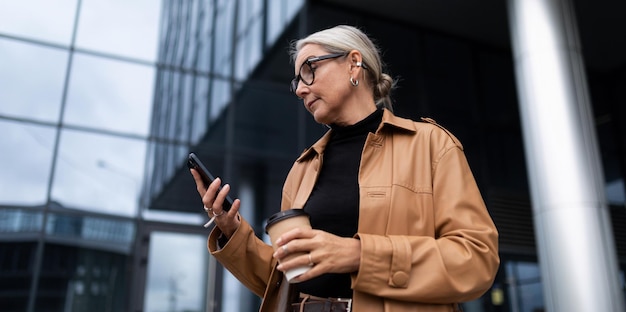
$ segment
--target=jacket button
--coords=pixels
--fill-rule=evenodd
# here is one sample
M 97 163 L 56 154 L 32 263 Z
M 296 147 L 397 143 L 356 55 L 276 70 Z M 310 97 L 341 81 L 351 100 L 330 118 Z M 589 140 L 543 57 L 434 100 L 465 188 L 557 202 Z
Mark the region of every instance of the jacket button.
M 408 281 L 409 277 L 407 273 L 403 272 L 395 272 L 392 276 L 392 281 L 395 287 L 405 287 L 408 285 L 406 285 Z

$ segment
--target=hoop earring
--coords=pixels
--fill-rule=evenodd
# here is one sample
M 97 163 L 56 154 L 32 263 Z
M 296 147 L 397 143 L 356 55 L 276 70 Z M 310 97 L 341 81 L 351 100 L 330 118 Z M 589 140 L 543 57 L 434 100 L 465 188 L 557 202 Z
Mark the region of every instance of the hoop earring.
M 359 81 L 358 80 L 354 80 L 352 76 L 350 78 L 350 83 L 355 87 L 359 85 Z

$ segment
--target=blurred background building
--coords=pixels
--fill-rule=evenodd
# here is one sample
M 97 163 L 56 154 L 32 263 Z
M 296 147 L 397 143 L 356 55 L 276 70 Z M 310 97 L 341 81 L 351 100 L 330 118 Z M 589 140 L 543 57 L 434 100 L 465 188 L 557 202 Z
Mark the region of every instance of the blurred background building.
M 360 27 L 380 44 L 389 73 L 400 80 L 394 95 L 396 114 L 409 118 L 432 117 L 459 136 L 490 211 L 500 231 L 502 265 L 492 289 L 480 299 L 464 304 L 466 311 L 537 312 L 544 308 L 520 118 L 506 1 L 493 0 L 413 1 L 333 0 L 192 0 L 186 1 L 0 0 L 0 311 L 257 311 L 259 301 L 206 253 L 206 216 L 185 163 L 188 152 L 195 151 L 214 173 L 230 183 L 243 204 L 241 210 L 262 238 L 264 218 L 279 209 L 282 183 L 294 159 L 326 130 L 314 122 L 288 88 L 294 70 L 288 55 L 289 42 L 314 31 L 341 23 Z M 614 0 L 573 0 L 603 170 L 605 196 L 610 213 L 623 295 L 626 260 L 626 212 L 625 208 L 626 144 L 626 24 L 626 2 Z

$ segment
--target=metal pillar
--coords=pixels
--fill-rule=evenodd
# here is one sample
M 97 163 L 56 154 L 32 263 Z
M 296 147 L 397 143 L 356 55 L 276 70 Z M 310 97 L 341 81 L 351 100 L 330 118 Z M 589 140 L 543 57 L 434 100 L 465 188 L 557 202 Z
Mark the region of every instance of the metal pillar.
M 607 204 L 604 193 L 604 181 L 592 114 L 573 7 L 570 0 L 508 0 L 509 15 L 521 117 L 534 217 L 535 234 L 537 239 L 539 260 L 544 290 L 546 311 L 586 311 L 624 312 L 624 299 L 619 285 L 617 260 Z

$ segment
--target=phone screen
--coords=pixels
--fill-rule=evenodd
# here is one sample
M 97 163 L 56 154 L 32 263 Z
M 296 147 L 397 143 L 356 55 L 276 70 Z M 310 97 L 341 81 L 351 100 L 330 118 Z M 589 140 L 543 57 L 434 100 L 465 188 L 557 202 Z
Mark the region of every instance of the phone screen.
M 200 160 L 194 153 L 190 153 L 188 158 L 187 165 L 188 167 L 196 170 L 201 176 L 206 187 L 215 180 L 214 176 L 210 172 L 204 165 Z M 233 201 L 228 194 L 222 206 L 224 211 L 229 211 L 232 205 Z M 221 185 L 219 189 L 221 190 Z

